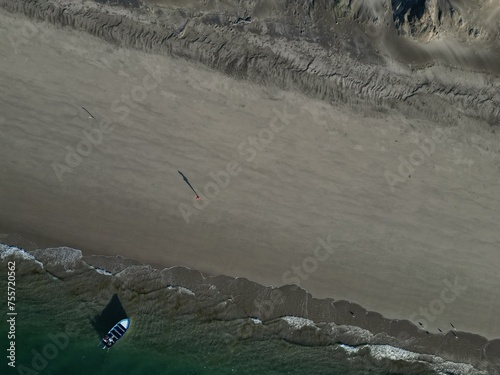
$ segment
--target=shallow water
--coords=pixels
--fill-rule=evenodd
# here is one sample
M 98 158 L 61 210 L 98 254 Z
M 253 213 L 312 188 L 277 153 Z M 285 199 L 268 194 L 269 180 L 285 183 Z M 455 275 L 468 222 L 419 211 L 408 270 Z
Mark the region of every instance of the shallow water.
M 142 321 L 140 316 L 132 318 L 131 328 L 110 351 L 98 348 L 99 338 L 85 314 L 78 314 L 74 302 L 67 300 L 59 304 L 56 311 L 46 307 L 38 308 L 32 304 L 30 300 L 19 304 L 16 331 L 16 357 L 17 373 L 31 374 L 35 371 L 45 374 L 224 374 L 240 373 L 251 374 L 347 374 L 348 369 L 338 365 L 345 359 L 340 349 L 326 348 L 310 348 L 289 344 L 281 340 L 276 340 L 257 342 L 250 340 L 239 341 L 225 331 L 223 322 L 197 322 L 191 318 L 172 319 L 164 323 L 162 330 L 155 329 L 153 333 L 140 326 L 154 327 L 153 322 Z M 69 319 L 75 320 L 80 325 L 75 330 Z M 4 338 L 7 333 L 4 329 L 0 334 Z M 62 315 L 60 311 L 68 311 Z
M 332 375 L 445 374 L 446 365 L 439 370 L 424 361 L 415 359 L 411 353 L 387 346 L 361 345 L 355 348 L 339 344 L 298 345 L 293 332 L 320 329 L 313 326 L 298 327 L 294 317 L 269 324 L 253 319 L 222 319 L 196 303 L 194 294 L 186 289 L 164 287 L 159 290 L 146 286 L 150 281 L 134 281 L 136 287 L 132 292 L 123 281 L 133 277 L 125 273 L 120 274 L 121 283 L 119 289 L 113 281 L 117 277 L 97 272 L 67 252 L 62 259 L 60 269 L 56 258 L 46 258 L 43 265 L 24 252 L 0 245 L 0 257 L 2 269 L 1 289 L 6 290 L 6 265 L 8 260 L 16 260 L 16 368 L 10 368 L 3 359 L 1 374 L 207 374 L 305 374 Z M 103 334 L 122 317 L 122 313 L 131 318 L 131 326 L 119 342 L 109 350 L 102 350 L 98 345 Z M 453 368 L 455 374 L 477 374 L 466 366 Z M 7 325 L 2 325 L 0 331 L 3 344 L 7 335 Z M 281 335 L 282 327 L 292 332 L 291 336 Z M 294 343 L 282 337 L 291 337 Z
M 348 374 L 348 367 L 343 368 L 339 365 L 344 359 L 341 353 L 330 348 L 309 348 L 288 344 L 279 340 L 259 342 L 250 341 L 238 342 L 223 331 L 222 323 L 207 323 L 201 324 L 191 320 L 172 321 L 169 328 L 162 333 L 155 333 L 153 338 L 149 337 L 152 333 L 145 331 L 139 331 L 132 326 L 129 332 L 110 350 L 103 350 L 95 345 L 100 341 L 90 325 L 82 321 L 82 329 L 76 334 L 57 322 L 49 311 L 41 311 L 36 309 L 26 312 L 27 305 L 23 304 L 17 329 L 16 362 L 18 373 L 28 373 L 32 370 L 45 374 L 201 374 L 230 374 L 234 373 L 257 374 Z M 1 333 L 2 337 L 6 336 L 6 331 Z M 65 308 L 63 303 L 60 308 Z

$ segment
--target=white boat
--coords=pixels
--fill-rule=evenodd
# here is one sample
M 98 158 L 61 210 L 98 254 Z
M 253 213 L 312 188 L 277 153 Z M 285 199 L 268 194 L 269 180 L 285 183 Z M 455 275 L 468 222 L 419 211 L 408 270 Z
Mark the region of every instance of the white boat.
M 122 320 L 116 324 L 110 330 L 104 337 L 101 342 L 102 345 L 102 349 L 110 348 L 125 334 L 128 329 L 130 325 L 130 319 L 128 318 Z

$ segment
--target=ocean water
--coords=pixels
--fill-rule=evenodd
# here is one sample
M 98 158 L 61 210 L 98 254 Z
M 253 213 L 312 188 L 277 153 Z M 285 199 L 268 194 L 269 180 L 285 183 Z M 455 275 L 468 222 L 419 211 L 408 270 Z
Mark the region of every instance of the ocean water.
M 61 301 L 58 296 L 53 296 L 60 301 L 56 310 L 35 304 L 36 299 L 26 300 L 18 306 L 16 333 L 16 369 L 9 369 L 8 373 L 31 374 L 35 373 L 52 374 L 204 374 L 320 374 L 377 373 L 375 372 L 349 372 L 349 365 L 341 366 L 345 359 L 345 354 L 342 349 L 301 347 L 278 340 L 255 341 L 249 340 L 239 341 L 224 331 L 224 324 L 219 322 L 198 322 L 192 318 L 183 318 L 171 320 L 161 329 L 148 330 L 140 328 L 145 322 L 133 316 L 130 329 L 111 350 L 103 350 L 97 346 L 99 339 L 86 314 L 79 314 L 71 300 Z M 8 331 L 3 328 L 0 337 L 6 337 Z M 80 327 L 75 327 L 67 318 L 73 319 Z M 154 326 L 154 322 L 147 323 L 150 328 Z
M 55 251 L 41 263 L 24 251 L 0 245 L 1 290 L 7 291 L 7 261 L 16 261 L 16 292 L 15 369 L 7 365 L 8 360 L 4 354 L 0 366 L 0 374 L 177 374 L 181 375 L 194 374 L 257 374 L 261 375 L 296 374 L 340 375 L 451 374 L 480 374 L 468 365 L 448 363 L 439 359 L 425 360 L 413 353 L 386 346 L 361 345 L 353 347 L 337 343 L 327 345 L 313 344 L 302 345 L 283 338 L 279 329 L 302 330 L 319 328 L 307 327 L 307 321 L 288 318 L 276 324 L 271 332 L 257 319 L 225 319 L 197 302 L 193 293 L 181 288 L 160 288 L 146 274 L 128 273 L 128 269 L 113 276 L 83 264 L 79 258 L 82 253 L 61 249 L 60 260 Z M 103 334 L 125 314 L 132 320 L 129 330 L 111 350 L 103 350 L 98 345 Z M 1 324 L 0 333 L 3 353 L 8 353 L 7 324 Z M 3 297 L 2 312 L 6 320 L 7 305 Z
M 74 337 L 66 348 L 60 350 L 54 358 L 46 357 L 48 345 L 53 343 L 48 332 L 38 331 L 20 331 L 21 336 L 31 335 L 18 346 L 17 370 L 21 373 L 29 373 L 33 370 L 46 374 L 191 374 L 305 374 L 309 373 L 326 374 L 347 374 L 349 370 L 338 368 L 333 359 L 316 358 L 321 362 L 314 366 L 313 359 L 319 353 L 309 353 L 313 356 L 308 356 L 308 350 L 298 351 L 279 343 L 268 342 L 261 345 L 243 345 L 232 352 L 227 351 L 216 344 L 210 349 L 202 345 L 210 345 L 210 340 L 190 336 L 189 343 L 182 344 L 176 348 L 167 343 L 163 349 L 156 350 L 145 346 L 140 342 L 125 336 L 122 341 L 110 350 L 96 349 L 95 342 Z M 327 368 L 327 362 L 331 364 L 332 368 Z
M 103 350 L 97 346 L 99 339 L 87 317 L 77 315 L 69 300 L 59 304 L 57 311 L 30 304 L 35 300 L 19 304 L 18 323 L 16 329 L 16 372 L 13 368 L 9 373 L 31 374 L 35 373 L 52 374 L 198 374 L 330 374 L 369 373 L 374 374 L 378 372 L 352 372 L 348 363 L 341 364 L 346 361 L 345 352 L 340 348 L 314 348 L 302 347 L 279 340 L 254 341 L 250 340 L 238 341 L 224 331 L 223 323 L 211 322 L 201 323 L 192 318 L 171 320 L 164 329 L 151 331 L 140 329 L 140 317 L 132 317 L 132 324 L 130 329 L 119 342 L 110 350 Z M 81 326 L 76 329 L 68 322 L 67 317 L 71 317 Z M 7 331 L 3 330 L 0 337 L 6 337 Z M 61 311 L 68 311 L 66 317 Z

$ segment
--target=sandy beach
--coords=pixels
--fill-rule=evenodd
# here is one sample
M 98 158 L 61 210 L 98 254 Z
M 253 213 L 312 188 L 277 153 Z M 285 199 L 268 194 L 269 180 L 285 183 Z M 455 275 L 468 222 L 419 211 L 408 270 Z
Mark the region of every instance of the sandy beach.
M 317 298 L 345 299 L 390 318 L 424 322 L 428 331 L 449 330 L 451 321 L 457 329 L 493 339 L 500 337 L 498 277 L 500 235 L 499 136 L 467 120 L 453 127 L 407 118 L 392 110 L 358 109 L 317 101 L 300 94 L 238 81 L 184 60 L 117 48 L 84 33 L 36 23 L 37 33 L 13 46 L 8 32 L 26 27 L 27 19 L 0 12 L 0 74 L 0 234 L 22 234 L 42 247 L 48 245 L 67 246 L 82 250 L 84 254 L 119 255 L 161 268 L 180 264 L 208 274 L 241 277 L 266 285 L 298 284 Z M 198 202 L 177 171 L 184 173 L 202 198 Z

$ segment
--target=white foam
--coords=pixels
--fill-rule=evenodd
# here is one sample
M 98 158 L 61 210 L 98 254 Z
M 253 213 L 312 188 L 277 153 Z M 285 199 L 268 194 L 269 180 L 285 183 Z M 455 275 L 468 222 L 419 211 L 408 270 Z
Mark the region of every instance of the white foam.
M 151 274 L 155 272 L 161 272 L 148 265 L 132 265 L 134 266 L 129 266 L 124 269 L 116 274 L 115 276 L 125 278 L 132 278 L 137 275 L 139 275 L 145 273 Z
M 106 270 L 99 268 L 92 267 L 97 273 L 102 274 L 107 276 L 111 276 L 114 275 L 110 272 Z
M 378 346 L 371 346 L 370 348 L 372 356 L 377 359 L 380 360 L 387 358 L 393 360 L 399 360 L 401 359 L 409 361 L 416 360 L 419 358 L 419 354 L 402 349 L 394 347 L 387 345 L 380 345 Z
M 293 328 L 298 330 L 303 328 L 307 326 L 309 326 L 317 328 L 313 321 L 308 319 L 299 317 L 291 316 L 286 316 L 281 318 L 283 320 L 287 322 Z
M 31 261 L 38 265 L 42 268 L 44 267 L 42 263 L 35 258 L 34 256 L 23 250 L 16 247 L 12 247 L 7 245 L 1 244 L 0 245 L 0 258 L 2 261 L 6 258 L 10 256 L 14 256 L 15 258 L 27 260 Z
M 338 345 L 349 354 L 356 354 L 361 348 L 369 348 L 372 357 L 380 361 L 382 360 L 389 359 L 395 361 L 402 360 L 408 362 L 417 362 L 426 363 L 430 365 L 441 374 L 445 374 L 451 372 L 462 375 L 470 375 L 474 374 L 481 375 L 487 373 L 479 371 L 469 364 L 450 362 L 438 356 L 429 354 L 423 354 L 417 353 L 387 345 L 364 345 L 353 347 L 343 344 Z
M 255 318 L 251 318 L 251 319 L 254 324 L 262 324 L 262 321 L 259 319 Z
M 82 255 L 82 251 L 67 247 L 61 247 L 59 248 L 50 248 L 41 250 L 37 250 L 35 254 L 36 255 L 43 259 L 44 263 L 47 265 L 62 265 L 66 272 L 73 272 L 77 266 L 77 262 L 81 261 Z
M 176 287 L 168 286 L 167 289 L 172 290 L 177 290 L 179 293 L 184 294 L 195 296 L 195 293 L 188 289 L 184 287 Z
M 342 335 L 346 334 L 350 335 L 355 336 L 366 341 L 366 342 L 372 339 L 375 336 L 367 330 L 357 326 L 347 325 L 338 325 L 332 322 L 333 323 L 327 323 L 327 327 L 326 331 L 330 334 L 335 335 Z
M 181 293 L 190 295 L 195 296 L 195 293 L 188 289 L 183 287 L 179 287 L 179 290 Z
M 358 347 L 352 347 L 348 345 L 343 344 L 339 344 L 339 348 L 340 347 L 346 351 L 346 352 L 351 353 L 356 353 L 360 350 L 359 349 Z

